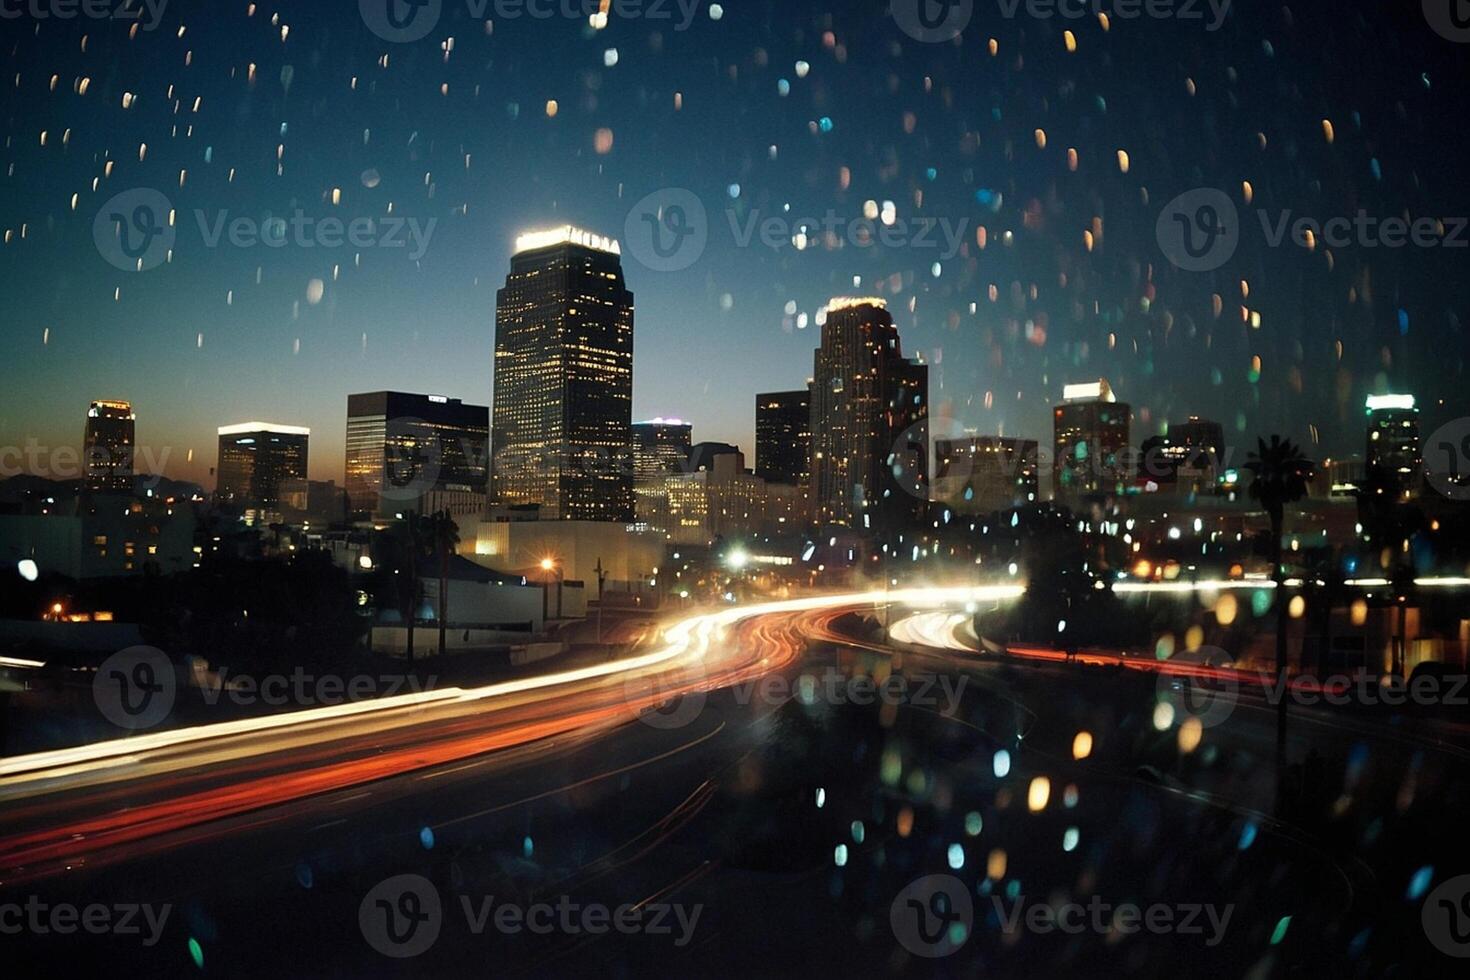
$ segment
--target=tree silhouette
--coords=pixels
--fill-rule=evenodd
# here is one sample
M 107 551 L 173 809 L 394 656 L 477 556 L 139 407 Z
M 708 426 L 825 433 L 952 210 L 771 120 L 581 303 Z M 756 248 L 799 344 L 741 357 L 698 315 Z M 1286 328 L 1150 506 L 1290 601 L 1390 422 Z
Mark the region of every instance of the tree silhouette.
M 1254 475 L 1249 487 L 1250 496 L 1260 502 L 1269 517 L 1271 537 L 1268 550 L 1272 560 L 1272 577 L 1276 587 L 1277 631 L 1276 658 L 1278 681 L 1284 683 L 1287 670 L 1287 630 L 1288 604 L 1285 597 L 1282 539 L 1285 505 L 1301 500 L 1306 494 L 1308 481 L 1314 472 L 1314 464 L 1302 455 L 1301 450 L 1290 440 L 1272 434 L 1269 444 L 1263 439 L 1258 439 L 1258 449 L 1250 453 L 1245 466 Z M 1287 697 L 1281 696 L 1278 702 L 1278 761 L 1284 761 Z

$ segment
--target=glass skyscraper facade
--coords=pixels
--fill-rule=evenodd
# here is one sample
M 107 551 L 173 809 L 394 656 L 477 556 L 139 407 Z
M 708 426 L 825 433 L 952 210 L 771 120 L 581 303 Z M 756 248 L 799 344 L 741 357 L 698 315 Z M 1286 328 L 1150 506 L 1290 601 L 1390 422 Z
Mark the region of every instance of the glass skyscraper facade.
M 1082 497 L 1122 493 L 1132 481 L 1128 451 L 1130 443 L 1131 410 L 1129 404 L 1117 402 L 1107 380 L 1100 379 L 1093 383 L 1071 384 L 1064 387 L 1064 402 L 1054 409 L 1054 490 L 1057 498 L 1076 500 Z
M 493 399 L 491 495 L 500 506 L 540 504 L 542 518 L 632 522 L 634 507 L 631 425 L 634 299 L 625 284 L 616 242 L 569 227 L 520 236 L 505 285 L 497 294 L 494 393 Z
M 834 299 L 828 305 L 819 348 L 815 352 L 811 393 L 812 503 L 818 521 L 861 527 L 912 520 L 928 502 L 913 489 L 923 486 L 927 468 L 928 366 L 904 358 L 895 324 L 882 299 L 868 299 Z
M 1423 477 L 1424 465 L 1418 409 L 1413 395 L 1385 394 L 1369 396 L 1366 401 L 1367 423 L 1366 456 L 1366 473 L 1379 484 L 1391 487 L 1399 498 L 1409 498 L 1419 494 Z
M 349 507 L 353 513 L 387 518 L 409 510 L 427 513 L 443 509 L 464 517 L 483 512 L 489 477 L 489 408 L 442 396 L 389 391 L 355 394 L 348 396 L 345 473 Z
M 806 487 L 810 479 L 811 443 L 811 393 L 809 387 L 798 390 L 757 394 L 756 399 L 756 458 L 755 473 L 769 482 Z
M 134 487 L 135 415 L 130 402 L 114 400 L 97 400 L 90 404 L 84 437 L 84 489 L 92 493 L 130 493 Z
M 283 484 L 307 479 L 309 428 L 253 421 L 218 428 L 219 447 L 216 495 L 218 499 L 236 504 L 243 508 L 272 510 L 280 507 Z

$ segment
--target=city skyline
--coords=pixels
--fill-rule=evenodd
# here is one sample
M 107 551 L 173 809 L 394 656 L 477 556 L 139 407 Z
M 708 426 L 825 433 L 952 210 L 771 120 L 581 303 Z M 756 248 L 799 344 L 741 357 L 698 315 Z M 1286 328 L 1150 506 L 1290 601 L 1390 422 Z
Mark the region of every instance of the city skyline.
M 1061 22 L 985 22 L 998 53 L 910 43 L 893 25 L 814 7 L 792 15 L 803 28 L 770 33 L 755 11 L 702 12 L 681 32 L 622 22 L 591 33 L 576 21 L 499 21 L 489 37 L 450 4 L 439 28 L 457 44 L 432 70 L 414 44 L 379 67 L 383 46 L 349 10 L 292 10 L 287 38 L 265 12 L 234 11 L 127 39 L 125 31 L 90 31 L 85 21 L 45 21 L 15 55 L 16 111 L 0 177 L 0 271 L 30 287 L 5 299 L 14 378 L 0 418 L 0 445 L 78 445 L 74 406 L 99 397 L 133 400 L 150 448 L 171 447 L 172 475 L 206 483 L 211 426 L 231 419 L 282 417 L 320 432 L 313 476 L 336 478 L 338 408 L 350 392 L 394 388 L 487 401 L 496 280 L 520 230 L 568 221 L 621 240 L 644 197 L 683 188 L 707 211 L 705 252 L 682 270 L 653 269 L 625 249 L 640 320 L 633 416 L 692 416 L 709 438 L 753 446 L 752 394 L 800 386 L 817 310 L 830 296 L 872 291 L 887 296 L 907 344 L 933 367 L 933 412 L 985 433 L 1035 437 L 1046 430 L 1058 387 L 1078 377 L 1109 376 L 1140 413 L 1137 432 L 1192 414 L 1220 420 L 1231 444 L 1279 430 L 1322 458 L 1357 451 L 1359 407 L 1369 392 L 1415 390 L 1427 433 L 1450 417 L 1465 365 L 1452 351 L 1466 310 L 1452 250 L 1338 249 L 1273 249 L 1253 239 L 1217 274 L 1173 271 L 1152 236 L 1158 205 L 1190 187 L 1215 186 L 1256 208 L 1324 219 L 1322 200 L 1350 200 L 1374 214 L 1463 214 L 1467 200 L 1439 139 L 1461 140 L 1454 119 L 1465 89 L 1448 46 L 1384 55 L 1375 41 L 1419 13 L 1386 11 L 1377 30 L 1332 31 L 1313 19 L 1283 29 L 1268 11 L 1234 11 L 1230 30 L 1203 39 L 1187 25 L 1077 27 L 1077 51 L 1065 50 Z M 391 211 L 433 230 L 421 255 L 406 232 L 404 248 L 253 247 L 205 240 L 222 221 L 280 216 L 380 218 Z M 93 220 L 117 194 L 151 187 L 178 208 L 174 260 L 141 273 L 110 266 L 93 241 Z M 947 222 L 956 243 L 862 246 L 846 241 L 846 221 L 865 217 L 871 205 L 879 217 Z M 1392 84 L 1305 85 L 1316 67 L 1352 62 L 1367 53 L 1397 60 Z M 1214 113 L 1233 121 L 1201 157 L 1198 121 Z M 761 221 L 789 222 L 782 249 L 762 244 Z M 1117 74 L 1121 64 L 1146 66 L 1139 78 Z

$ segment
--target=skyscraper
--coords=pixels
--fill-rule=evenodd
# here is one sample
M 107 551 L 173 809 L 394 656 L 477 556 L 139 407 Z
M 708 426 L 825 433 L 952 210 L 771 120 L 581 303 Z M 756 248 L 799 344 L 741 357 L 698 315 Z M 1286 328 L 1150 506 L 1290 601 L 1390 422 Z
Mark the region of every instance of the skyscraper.
M 1126 456 L 1129 445 L 1131 411 L 1128 404 L 1117 402 L 1107 381 L 1101 378 L 1097 382 L 1065 385 L 1064 402 L 1054 409 L 1054 487 L 1057 498 L 1075 502 L 1082 497 L 1118 493 L 1129 480 Z
M 386 518 L 411 509 L 425 514 L 445 510 L 454 516 L 477 519 L 483 514 L 489 474 L 489 408 L 442 396 L 384 391 L 349 395 L 346 434 L 346 486 L 351 512 Z
M 216 496 L 221 500 L 234 503 L 245 509 L 277 510 L 281 503 L 282 484 L 289 481 L 305 481 L 307 472 L 309 428 L 253 421 L 218 428 L 219 448 Z
M 900 523 L 918 516 L 926 502 L 921 496 L 928 455 L 927 365 L 904 359 L 897 330 L 882 298 L 837 298 L 829 303 L 814 361 L 814 379 L 811 390 L 812 502 L 817 520 L 860 527 Z
M 1036 441 L 995 436 L 975 436 L 953 439 L 935 439 L 935 474 L 933 480 L 933 497 L 955 512 L 976 513 L 1001 510 L 1036 502 L 1039 498 L 1038 457 L 1039 449 Z
M 128 493 L 132 491 L 134 478 L 135 416 L 129 401 L 99 400 L 91 402 L 84 434 L 84 489 L 91 493 Z
M 656 418 L 632 424 L 635 503 L 636 520 L 654 530 L 667 531 L 668 500 L 666 476 L 686 470 L 692 439 L 692 425 L 677 419 Z
M 1366 477 L 1371 482 L 1392 487 L 1400 499 L 1412 497 L 1419 493 L 1424 468 L 1419 423 L 1419 415 L 1414 395 L 1385 394 L 1368 396 L 1366 403 L 1367 418 Z
M 756 398 L 756 460 L 755 473 L 769 482 L 805 486 L 810 481 L 811 437 L 811 390 L 809 386 L 799 390 L 758 394 Z
M 500 505 L 540 504 L 543 518 L 623 522 L 634 519 L 631 422 L 634 296 L 625 286 L 617 242 L 567 226 L 519 236 L 505 285 L 497 294 L 495 372 L 492 424 L 492 495 Z
M 1150 437 L 1140 445 L 1141 469 L 1140 478 L 1145 490 L 1165 490 L 1187 495 L 1211 494 L 1217 491 L 1224 466 L 1225 443 L 1221 423 L 1190 415 L 1186 422 L 1169 425 L 1167 434 Z

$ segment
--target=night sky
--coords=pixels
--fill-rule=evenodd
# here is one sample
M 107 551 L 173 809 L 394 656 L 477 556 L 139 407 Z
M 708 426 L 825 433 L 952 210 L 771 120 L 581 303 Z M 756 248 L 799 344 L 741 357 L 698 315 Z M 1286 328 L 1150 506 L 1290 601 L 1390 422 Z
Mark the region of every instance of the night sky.
M 666 187 L 692 190 L 707 211 L 708 247 L 688 269 L 657 272 L 624 250 L 625 275 L 636 296 L 634 417 L 683 416 L 698 438 L 739 442 L 752 458 L 755 392 L 801 386 L 811 372 L 817 311 L 830 295 L 884 295 L 910 352 L 929 360 L 934 409 L 982 431 L 1050 439 L 1050 407 L 1066 382 L 1106 377 L 1135 411 L 1135 441 L 1190 413 L 1220 419 L 1231 442 L 1277 430 L 1300 438 L 1316 458 L 1361 450 L 1364 395 L 1410 389 L 1425 409 L 1425 432 L 1467 411 L 1464 326 L 1470 307 L 1470 230 L 1459 231 L 1460 248 L 1267 245 L 1256 215 L 1443 217 L 1469 215 L 1470 48 L 1434 34 L 1416 3 L 1238 4 L 1216 32 L 1203 20 L 1029 18 L 982 0 L 959 41 L 923 44 L 901 31 L 882 3 L 740 2 L 700 6 L 692 22 L 617 18 L 598 31 L 584 19 L 474 18 L 467 0 L 446 0 L 438 24 L 422 41 L 389 44 L 369 30 L 352 1 L 170 3 L 151 32 L 122 21 L 5 19 L 0 161 L 0 446 L 79 444 L 89 399 L 131 399 L 142 446 L 168 450 L 168 475 L 212 484 L 216 426 L 258 418 L 313 428 L 311 477 L 341 480 L 346 394 L 389 387 L 491 404 L 494 303 L 517 232 L 569 222 L 622 240 L 633 203 Z M 422 257 L 410 247 L 207 247 L 198 222 L 297 212 L 314 219 L 396 216 L 434 226 Z M 900 219 L 935 218 L 965 233 L 958 255 L 937 245 L 859 247 L 813 239 L 805 249 L 738 245 L 730 222 L 827 214 L 848 220 L 873 209 Z M 1240 247 L 1211 273 L 1173 269 L 1154 236 L 1164 202 L 1198 186 L 1223 189 L 1241 210 Z M 173 261 L 139 273 L 112 267 L 93 242 L 94 218 L 111 197 L 153 187 L 177 208 Z

